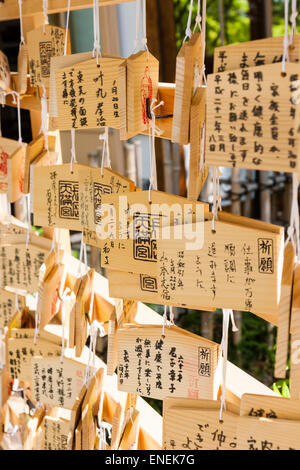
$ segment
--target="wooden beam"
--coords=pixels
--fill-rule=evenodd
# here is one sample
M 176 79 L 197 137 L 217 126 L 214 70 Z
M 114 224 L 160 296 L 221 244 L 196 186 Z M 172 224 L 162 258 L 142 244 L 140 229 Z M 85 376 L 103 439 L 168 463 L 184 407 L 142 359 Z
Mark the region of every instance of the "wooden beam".
M 0 21 L 4 21 L 16 19 L 19 19 L 19 13 L 18 0 L 5 0 L 5 3 L 0 3 Z M 22 12 L 24 17 L 28 16 L 32 16 L 38 14 L 43 13 L 41 0 L 23 0 L 22 8 Z M 52 14 L 67 11 L 68 0 L 49 0 L 48 5 L 48 14 Z M 70 11 L 84 9 L 93 7 L 93 0 L 71 0 Z M 133 0 L 99 0 L 99 6 L 103 6 L 112 5 L 135 1 Z

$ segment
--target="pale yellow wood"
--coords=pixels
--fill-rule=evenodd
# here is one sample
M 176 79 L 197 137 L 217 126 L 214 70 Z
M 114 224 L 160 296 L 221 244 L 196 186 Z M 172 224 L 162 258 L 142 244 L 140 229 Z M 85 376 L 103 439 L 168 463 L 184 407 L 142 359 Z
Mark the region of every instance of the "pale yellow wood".
M 159 71 L 159 65 L 158 61 L 153 55 L 146 51 L 140 51 L 128 57 L 127 61 L 127 131 L 130 133 L 137 134 L 148 129 L 149 125 L 151 125 L 151 119 L 149 119 L 149 115 L 153 100 L 157 98 Z
M 103 168 L 103 172 L 100 168 L 95 168 L 81 165 L 78 172 L 79 190 L 79 208 L 80 224 L 82 228 L 85 242 L 94 246 L 101 246 L 100 240 L 98 239 L 97 230 L 101 225 L 101 212 L 102 196 L 106 194 L 120 194 L 136 190 L 134 182 L 126 178 L 109 168 Z
M 154 398 L 162 399 L 168 396 L 178 396 L 198 398 L 212 398 L 216 397 L 219 385 L 215 379 L 215 374 L 218 361 L 218 345 L 212 342 L 174 326 L 164 328 L 165 337 L 162 336 L 163 331 L 161 326 L 149 325 L 129 326 L 118 330 L 118 386 L 119 390 Z
M 116 57 L 106 57 L 102 56 L 99 60 L 100 67 L 98 67 L 96 58 L 59 70 L 55 72 L 56 82 L 56 89 L 58 113 L 58 129 L 63 130 L 90 128 L 101 128 L 107 126 L 114 128 L 119 129 L 121 138 L 126 139 L 126 60 Z M 75 100 L 76 114 L 72 115 L 74 107 L 73 99 Z M 75 89 L 75 98 L 70 97 Z
M 16 297 L 15 293 L 4 288 L 0 288 L 0 329 L 5 327 L 9 325 L 15 313 Z M 26 305 L 26 297 L 23 295 L 17 295 L 17 304 L 19 309 L 22 310 Z
M 298 172 L 298 140 L 299 110 L 296 104 L 298 97 L 298 64 L 287 63 L 285 74 L 281 74 L 282 70 L 281 63 L 251 67 L 213 74 L 208 76 L 207 89 L 207 102 L 212 104 L 212 111 L 207 113 L 206 130 L 206 163 L 212 165 L 251 169 L 293 172 Z M 271 126 L 264 126 L 264 122 L 270 122 Z
M 43 423 L 42 450 L 69 450 L 68 446 L 69 421 L 62 418 L 49 416 L 45 416 Z
M 75 450 L 82 450 L 82 421 L 79 421 L 79 422 L 75 430 Z
M 32 86 L 42 86 L 49 87 L 50 69 L 50 60 L 52 56 L 62 56 L 64 53 L 64 49 L 66 30 L 63 28 L 57 26 L 46 24 L 39 27 L 27 33 L 27 41 L 29 64 L 29 70 Z M 70 53 L 71 48 L 70 43 L 69 33 L 68 31 L 67 42 L 67 53 Z
M 37 312 L 39 316 L 40 320 L 40 324 L 41 328 L 47 325 L 53 318 L 56 315 L 59 308 L 60 302 L 59 296 L 62 291 L 62 284 L 64 284 L 66 273 L 66 267 L 61 264 L 59 265 L 55 265 L 47 277 L 43 279 L 43 280 L 39 287 L 39 294 L 37 308 Z
M 24 194 L 30 192 L 30 166 L 42 153 L 45 147 L 45 139 L 43 134 L 40 134 L 37 138 L 32 141 L 26 148 L 25 159 L 24 177 L 23 190 Z M 55 151 L 56 137 L 49 135 L 48 138 L 48 147 L 50 151 Z
M 266 418 L 290 419 L 295 420 L 300 420 L 300 401 L 277 396 L 269 396 L 247 393 L 242 396 L 240 410 L 240 416 L 258 416 Z
M 21 94 L 25 94 L 27 90 L 27 84 L 28 62 L 28 48 L 26 44 L 24 43 L 25 44 L 20 44 L 18 56 L 17 68 L 18 72 L 18 82 L 17 91 Z
M 86 366 L 79 362 L 72 359 L 64 358 L 62 362 L 60 358 L 54 358 L 34 357 L 31 362 L 31 378 L 33 397 L 35 401 L 44 403 L 52 407 L 55 406 L 69 409 L 73 408 L 75 401 L 81 390 L 84 382 Z
M 8 160 L 11 154 L 12 156 L 19 147 L 18 141 L 2 137 L 0 137 L 0 193 L 8 193 Z
M 195 69 L 197 68 L 199 73 L 201 72 L 203 61 L 202 42 L 201 33 L 193 33 L 191 39 L 183 44 L 177 56 L 176 63 L 176 83 L 172 132 L 172 142 L 177 142 L 183 144 L 189 144 L 189 130 L 191 102 L 193 94 Z
M 163 233 L 162 227 L 170 226 L 181 224 L 184 216 L 184 224 L 188 221 L 203 220 L 204 215 L 208 210 L 208 206 L 200 202 L 196 203 L 185 198 L 157 191 L 135 191 L 122 196 L 114 195 L 103 195 L 103 203 L 102 210 L 103 218 L 101 239 L 101 267 L 153 275 L 157 275 L 157 244 L 162 237 L 167 235 Z M 135 233 L 137 240 L 132 240 Z M 147 230 L 151 237 L 147 237 Z M 143 241 L 142 236 L 147 239 Z
M 76 357 L 81 356 L 83 349 L 87 339 L 88 331 L 88 322 L 92 323 L 91 322 L 92 318 L 89 317 L 90 302 L 92 291 L 92 287 L 94 280 L 94 274 L 95 272 L 92 268 L 87 274 L 83 276 L 78 293 L 76 300 L 75 307 L 75 351 Z
M 26 144 L 22 143 L 24 144 L 19 145 L 17 149 L 8 157 L 7 162 L 7 167 L 8 189 L 8 199 L 11 203 L 15 202 L 20 198 L 23 193 L 24 170 L 25 168 L 25 160 Z
M 293 297 L 292 301 L 291 322 L 290 331 L 291 335 L 290 354 L 290 392 L 293 399 L 300 399 L 300 357 L 299 353 L 300 343 L 300 299 L 299 295 L 300 291 L 300 266 L 296 265 L 294 272 L 293 285 Z
M 137 449 L 138 439 L 139 427 L 140 417 L 140 413 L 135 408 L 131 411 L 133 412 L 129 411 L 130 415 L 126 426 L 119 446 L 119 450 L 135 450 Z
M 97 405 L 99 408 L 99 400 L 103 382 L 104 370 L 100 368 L 92 378 L 82 405 L 82 450 L 93 450 L 94 448 L 96 437 L 96 425 L 95 418 L 98 412 Z
M 10 69 L 8 59 L 6 55 L 1 51 L 0 52 L 0 90 L 2 90 L 6 92 L 11 90 L 11 82 Z
M 17 0 L 5 0 L 5 2 L 0 8 L 0 20 L 3 21 L 14 19 L 19 19 L 19 8 Z M 28 17 L 35 15 L 42 15 L 43 11 L 42 7 L 42 3 L 38 0 L 23 0 L 22 11 L 23 16 Z M 68 0 L 48 0 L 48 14 L 58 13 L 60 12 L 67 11 L 68 7 Z M 93 7 L 93 0 L 72 0 L 70 6 L 70 11 L 84 9 Z M 121 3 L 135 1 L 133 0 L 99 0 L 99 6 L 113 5 Z
M 234 70 L 242 68 L 271 64 L 277 62 L 281 63 L 283 51 L 283 36 L 277 36 L 253 41 L 249 41 L 236 44 L 228 45 L 215 48 L 214 53 L 214 73 L 221 72 L 227 70 Z M 293 45 L 289 49 L 289 60 L 292 62 L 299 62 L 300 58 L 300 37 L 296 34 L 293 38 Z
M 237 446 L 237 441 L 238 409 L 229 403 L 227 403 L 226 411 L 223 412 L 223 423 L 220 422 L 220 402 L 216 401 L 200 399 L 201 400 L 181 399 L 166 398 L 163 403 L 163 449 L 168 450 L 236 450 Z
M 205 121 L 206 99 L 206 88 L 200 87 L 196 92 L 192 100 L 191 106 L 190 123 L 190 154 L 189 169 L 188 192 L 188 198 L 192 200 L 197 200 L 199 196 L 208 174 L 208 168 L 205 164 L 205 158 L 204 154 L 205 146 L 205 130 L 204 125 Z
M 289 341 L 290 319 L 292 296 L 292 290 L 293 276 L 295 257 L 295 252 L 292 243 L 289 243 L 286 247 L 284 253 L 284 260 L 282 281 L 278 320 L 277 339 L 274 376 L 278 378 L 286 378 L 286 372 L 288 356 Z
M 69 348 L 74 348 L 75 344 L 75 326 L 76 318 L 75 320 L 76 310 L 76 300 L 71 311 L 70 316 L 69 335 Z M 76 279 L 75 285 L 73 291 L 75 296 L 77 297 L 80 287 L 81 282 L 81 278 L 80 277 Z

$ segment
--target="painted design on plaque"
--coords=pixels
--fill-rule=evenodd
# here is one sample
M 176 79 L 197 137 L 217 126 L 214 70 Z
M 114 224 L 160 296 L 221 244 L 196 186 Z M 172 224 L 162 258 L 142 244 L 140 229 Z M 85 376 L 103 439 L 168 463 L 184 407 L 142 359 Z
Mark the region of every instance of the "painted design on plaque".
M 157 262 L 157 232 L 159 229 L 160 223 L 160 219 L 159 215 L 154 215 L 146 213 L 140 213 L 138 212 L 133 214 L 133 255 L 135 260 L 153 262 Z
M 142 291 L 156 293 L 158 292 L 157 287 L 157 279 L 154 277 L 153 277 L 146 275 L 140 274 L 140 287 Z
M 79 219 L 79 183 L 72 181 L 59 181 L 59 214 L 61 218 L 70 219 Z
M 94 220 L 95 224 L 99 224 L 101 221 L 101 212 L 102 198 L 102 194 L 112 194 L 112 186 L 94 182 L 93 185 L 93 191 L 94 211 Z

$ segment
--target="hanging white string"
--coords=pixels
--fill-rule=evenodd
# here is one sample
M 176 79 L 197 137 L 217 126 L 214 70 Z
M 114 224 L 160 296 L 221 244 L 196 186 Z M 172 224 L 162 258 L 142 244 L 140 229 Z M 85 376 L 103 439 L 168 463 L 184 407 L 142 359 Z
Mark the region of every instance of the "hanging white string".
M 44 18 L 43 31 L 45 34 L 45 27 L 48 23 L 48 0 L 43 0 L 43 12 Z
M 221 401 L 220 412 L 220 418 L 219 416 L 220 421 L 223 421 L 223 410 L 226 410 L 226 374 L 227 366 L 228 344 L 228 339 L 229 321 L 231 318 L 232 326 L 232 331 L 234 332 L 238 331 L 238 330 L 235 324 L 233 312 L 231 309 L 223 309 L 223 321 L 222 334 L 222 338 L 220 346 L 220 351 L 222 355 L 222 362 L 223 360 L 222 369 L 222 381 L 221 385 L 222 389 Z
M 61 301 L 61 307 L 62 327 L 62 338 L 61 355 L 60 362 L 62 363 L 64 358 L 65 350 L 65 303 L 67 298 L 72 290 L 68 287 L 67 286 L 63 294 L 60 299 Z
M 196 29 L 198 25 L 200 32 L 201 30 L 201 22 L 200 5 L 200 0 L 198 0 L 197 12 L 195 24 L 193 31 L 193 34 L 196 30 Z
M 285 74 L 286 72 L 286 62 L 289 61 L 288 49 L 289 45 L 288 29 L 289 13 L 289 0 L 285 0 L 284 11 L 285 28 L 284 33 L 283 47 L 282 68 L 282 73 Z
M 148 57 L 149 55 L 149 51 L 147 43 L 147 34 L 146 17 L 146 0 L 143 0 L 143 29 L 142 44 L 145 49 L 148 53 Z
M 47 106 L 47 100 L 46 89 L 44 84 L 42 84 L 43 94 L 41 98 L 41 126 L 40 133 L 42 132 L 44 136 L 45 142 L 45 147 L 48 152 L 48 125 Z
M 186 28 L 185 32 L 185 36 L 183 42 L 184 43 L 187 39 L 188 37 L 190 40 L 192 33 L 191 26 L 192 16 L 193 4 L 193 0 L 190 0 L 190 5 L 188 19 Z
M 154 110 L 165 103 L 162 101 L 154 107 L 154 104 L 158 101 L 155 99 L 153 99 L 150 107 L 151 121 L 149 124 L 149 144 L 150 166 L 150 171 L 149 194 L 149 203 L 151 200 L 151 190 L 157 190 L 157 174 L 156 167 L 155 144 L 155 134 L 161 135 L 160 129 L 156 126 L 155 121 L 155 117 Z
M 296 254 L 297 261 L 300 261 L 300 244 L 299 221 L 299 216 L 298 193 L 298 188 L 299 182 L 297 178 L 297 174 L 293 172 L 292 177 L 292 201 L 290 219 L 290 224 L 287 231 L 288 236 L 285 243 L 285 246 L 291 241 Z
M 89 329 L 90 342 L 88 360 L 85 373 L 84 383 L 88 388 L 88 386 L 91 376 L 95 374 L 96 370 L 95 362 L 96 352 L 96 346 L 98 334 L 101 337 L 105 336 L 106 333 L 102 324 L 94 320 L 90 326 Z M 92 366 L 93 372 L 91 375 L 91 363 L 92 361 Z
M 106 438 L 106 432 L 107 430 L 108 438 L 111 439 L 112 432 L 112 426 L 111 424 L 104 421 L 102 421 L 99 425 L 98 435 L 99 437 L 99 443 L 98 450 L 106 450 L 107 441 Z
M 96 53 L 97 61 L 98 66 L 99 64 L 99 56 L 101 56 L 100 34 L 100 29 L 99 8 L 99 0 L 93 0 L 93 17 L 94 37 L 93 56 L 94 58 Z
M 134 42 L 134 46 L 132 54 L 134 54 L 135 53 L 139 43 L 139 36 L 140 18 L 141 4 L 141 0 L 136 0 L 136 36 Z
M 24 44 L 25 44 L 24 34 L 23 31 L 23 24 L 22 7 L 22 0 L 18 0 L 19 8 L 20 26 L 20 46 Z
M 292 12 L 290 17 L 291 27 L 290 39 L 289 40 L 289 45 L 291 45 L 293 44 L 294 34 L 298 33 L 297 32 L 297 18 L 298 14 L 297 7 L 297 0 L 292 0 Z
M 88 271 L 87 258 L 87 250 L 86 245 L 84 242 L 84 236 L 82 231 L 80 250 L 80 254 L 79 259 L 80 262 L 78 266 L 78 276 L 82 275 L 82 267 L 84 266 L 85 269 L 83 270 L 86 272 Z
M 221 205 L 220 184 L 220 178 L 221 172 L 219 167 L 213 167 L 213 195 L 212 216 L 212 231 L 216 232 L 215 231 L 215 220 L 218 220 L 218 211 L 222 209 Z
M 171 306 L 169 306 L 169 320 L 168 322 L 167 312 L 167 308 L 168 308 L 165 304 L 164 309 L 163 320 L 162 331 L 162 335 L 164 338 L 165 334 L 165 327 L 167 326 L 170 328 L 173 324 L 174 326 L 174 318 L 173 307 Z
M 64 56 L 67 55 L 67 51 L 68 37 L 69 24 L 70 10 L 71 0 L 68 0 L 67 12 L 66 25 L 65 41 L 64 46 Z
M 206 0 L 203 0 L 202 11 L 202 26 L 201 30 L 202 32 L 201 36 L 202 46 L 202 60 L 201 79 L 201 86 L 203 86 L 203 81 L 206 87 L 206 83 L 205 64 L 205 60 L 206 40 Z
M 27 208 L 27 227 L 26 244 L 26 248 L 27 250 L 29 246 L 31 227 L 31 215 L 30 194 L 29 192 L 26 196 Z
M 16 292 L 15 295 L 15 312 L 16 312 L 20 313 L 19 304 L 18 294 Z
M 218 0 L 219 21 L 220 25 L 220 45 L 222 46 L 224 45 L 225 37 L 225 32 L 224 19 L 224 15 L 223 0 Z
M 111 168 L 111 164 L 109 146 L 109 140 L 108 127 L 106 127 L 104 133 L 99 134 L 99 140 L 103 140 L 102 152 L 101 159 L 101 176 L 103 176 L 103 170 L 104 166 Z
M 75 130 L 73 127 L 71 130 L 71 153 L 70 168 L 70 172 L 73 173 L 73 163 L 77 163 L 76 155 L 75 140 Z

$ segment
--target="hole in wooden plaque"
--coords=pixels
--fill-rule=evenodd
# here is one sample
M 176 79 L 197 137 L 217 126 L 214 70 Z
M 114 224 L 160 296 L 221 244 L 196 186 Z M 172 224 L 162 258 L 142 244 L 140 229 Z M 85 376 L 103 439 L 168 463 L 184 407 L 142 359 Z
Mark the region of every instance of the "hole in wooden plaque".
M 287 73 L 285 72 L 281 72 L 281 76 L 284 77 L 288 76 L 287 75 Z

